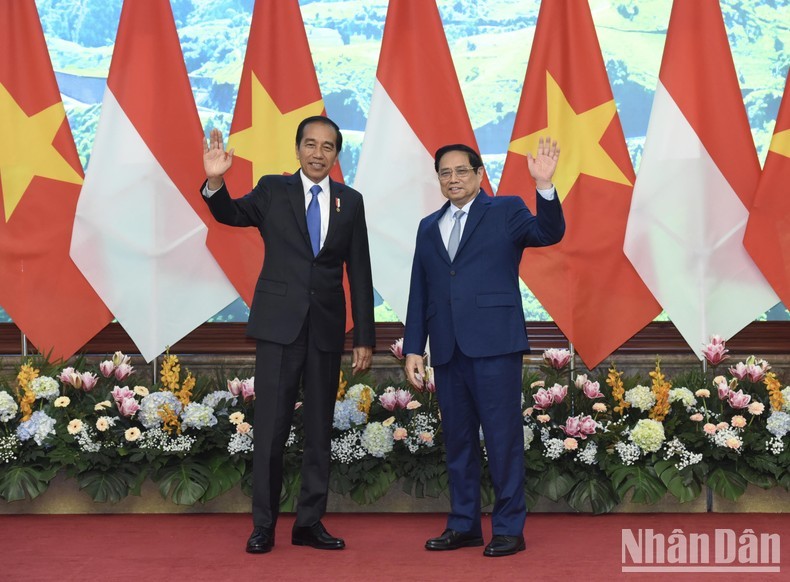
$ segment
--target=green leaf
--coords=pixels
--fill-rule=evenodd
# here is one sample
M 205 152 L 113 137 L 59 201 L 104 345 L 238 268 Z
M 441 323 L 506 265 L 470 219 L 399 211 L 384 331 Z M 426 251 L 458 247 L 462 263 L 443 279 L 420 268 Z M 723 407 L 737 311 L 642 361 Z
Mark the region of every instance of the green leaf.
M 109 471 L 91 470 L 75 475 L 81 490 L 85 491 L 95 502 L 106 502 L 117 503 L 128 495 L 136 479 L 136 473 L 130 469 L 121 467 Z
M 364 481 L 356 485 L 350 493 L 350 497 L 357 503 L 361 505 L 373 503 L 382 497 L 389 489 L 396 478 L 395 472 L 389 464 L 383 463 L 379 465 L 377 470 L 369 471 Z
M 775 479 L 771 476 L 754 469 L 748 465 L 743 463 L 738 466 L 738 473 L 749 482 L 763 489 L 769 489 L 775 485 L 776 483 Z
M 557 466 L 549 465 L 541 476 L 541 478 L 536 484 L 536 491 L 542 495 L 555 502 L 567 495 L 571 489 L 577 482 L 577 478 L 561 471 Z
M 160 492 L 165 499 L 169 499 L 174 503 L 180 505 L 193 505 L 206 493 L 211 481 L 211 473 L 208 468 L 192 460 L 178 460 L 173 464 L 165 466 L 157 472 L 153 480 L 159 484 Z
M 634 465 L 632 466 L 620 466 L 615 468 L 612 472 L 612 483 L 620 498 L 625 498 L 629 491 L 631 493 L 631 499 L 634 503 L 651 504 L 658 502 L 665 494 L 667 490 L 663 483 L 648 468 Z
M 201 499 L 202 503 L 208 501 L 230 490 L 240 482 L 245 472 L 245 463 L 242 459 L 229 457 L 221 454 L 215 456 L 210 459 L 207 465 L 210 475 L 210 483 L 205 493 Z
M 26 498 L 35 499 L 47 489 L 50 482 L 57 472 L 57 468 L 52 467 L 46 468 L 39 465 L 31 465 L 29 466 L 14 466 L 0 473 L 0 497 L 9 502 L 22 500 Z
M 571 507 L 580 512 L 587 511 L 591 508 L 594 514 L 608 513 L 619 503 L 620 499 L 608 480 L 591 478 L 589 479 L 583 479 L 576 484 L 567 495 L 566 500 Z
M 735 471 L 728 470 L 720 466 L 714 469 L 709 476 L 707 480 L 707 485 L 717 494 L 732 501 L 737 501 L 740 496 L 745 492 L 747 485 L 747 481 Z
M 700 495 L 702 488 L 700 484 L 694 477 L 693 473 L 689 471 L 684 475 L 687 471 L 680 472 L 672 461 L 662 460 L 656 462 L 654 466 L 656 473 L 669 492 L 677 499 L 683 503 L 691 501 L 695 499 Z

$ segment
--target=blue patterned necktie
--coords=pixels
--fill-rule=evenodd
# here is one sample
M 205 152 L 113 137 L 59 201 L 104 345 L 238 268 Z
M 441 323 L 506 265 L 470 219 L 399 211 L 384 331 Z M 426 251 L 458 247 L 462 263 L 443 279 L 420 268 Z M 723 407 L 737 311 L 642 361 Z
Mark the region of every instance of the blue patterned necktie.
M 450 235 L 448 243 L 448 253 L 451 261 L 454 260 L 456 254 L 460 243 L 461 233 L 461 218 L 466 212 L 462 210 L 457 210 L 454 214 L 454 223 Z
M 321 215 L 318 199 L 318 195 L 322 190 L 321 186 L 317 185 L 313 185 L 310 189 L 310 193 L 312 194 L 312 198 L 308 206 L 306 213 L 306 221 L 314 255 L 315 257 L 319 253 L 320 247 Z

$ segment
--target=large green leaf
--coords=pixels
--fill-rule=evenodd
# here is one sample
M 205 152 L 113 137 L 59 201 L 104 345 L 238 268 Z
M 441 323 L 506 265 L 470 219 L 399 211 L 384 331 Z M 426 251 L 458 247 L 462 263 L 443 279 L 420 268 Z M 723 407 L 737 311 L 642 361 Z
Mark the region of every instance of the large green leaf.
M 673 461 L 661 460 L 655 463 L 654 467 L 658 476 L 671 494 L 681 502 L 685 503 L 694 500 L 700 495 L 702 488 L 700 484 L 695 478 L 691 471 L 687 471 L 685 475 L 678 469 Z
M 618 504 L 620 500 L 617 494 L 607 479 L 599 479 L 591 478 L 580 480 L 571 490 L 566 497 L 566 500 L 571 507 L 578 512 L 587 511 L 591 508 L 594 514 L 608 513 Z
M 578 479 L 573 476 L 563 472 L 555 466 L 549 465 L 543 473 L 540 479 L 536 484 L 536 491 L 542 495 L 555 502 L 564 497 L 576 483 Z
M 360 505 L 373 503 L 382 497 L 389 489 L 396 478 L 396 474 L 389 464 L 382 463 L 377 467 L 366 474 L 364 481 L 356 485 L 350 493 L 351 498 Z
M 155 474 L 154 479 L 159 485 L 160 492 L 165 499 L 170 499 L 174 503 L 180 505 L 192 505 L 202 498 L 211 483 L 211 472 L 207 467 L 192 460 L 182 460 L 162 468 Z
M 763 489 L 769 489 L 775 485 L 776 483 L 775 479 L 770 475 L 759 471 L 744 463 L 739 464 L 738 473 L 749 482 Z
M 37 465 L 29 466 L 13 466 L 3 470 L 0 474 L 0 497 L 9 502 L 22 500 L 26 498 L 34 499 L 48 488 L 49 483 L 57 472 L 57 468 Z
M 634 465 L 616 467 L 612 472 L 612 484 L 620 497 L 624 498 L 631 491 L 631 501 L 643 504 L 652 504 L 658 502 L 665 494 L 667 490 L 664 484 L 648 468 Z
M 111 470 L 92 470 L 81 473 L 76 476 L 80 489 L 84 491 L 96 502 L 107 502 L 116 503 L 128 496 L 137 479 L 137 472 L 129 468 L 119 467 Z
M 217 455 L 208 460 L 207 466 L 210 474 L 210 483 L 205 493 L 201 499 L 202 503 L 208 501 L 230 490 L 240 482 L 245 472 L 246 464 L 243 459 L 230 457 L 226 455 Z
M 712 471 L 707 480 L 707 485 L 717 494 L 732 501 L 737 501 L 740 496 L 745 492 L 747 485 L 747 481 L 740 475 L 736 472 L 722 467 L 717 467 Z

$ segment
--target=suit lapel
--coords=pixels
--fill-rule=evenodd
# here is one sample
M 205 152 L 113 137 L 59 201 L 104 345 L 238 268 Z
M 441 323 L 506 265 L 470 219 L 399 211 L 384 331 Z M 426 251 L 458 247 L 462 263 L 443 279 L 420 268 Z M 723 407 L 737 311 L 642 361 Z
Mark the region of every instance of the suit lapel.
M 306 221 L 305 204 L 305 197 L 301 179 L 299 172 L 289 177 L 287 191 L 295 216 L 296 221 L 303 238 L 308 247 L 312 249 Z
M 331 241 L 340 221 L 340 214 L 342 211 L 342 200 L 339 205 L 337 201 L 342 199 L 342 195 L 343 185 L 335 181 L 330 178 L 330 184 L 329 219 L 327 235 L 319 255 L 323 252 L 323 250 Z
M 482 218 L 487 211 L 491 203 L 490 197 L 481 189 L 470 208 L 469 215 L 466 220 L 457 253 L 460 254 L 469 239 L 479 224 Z
M 449 265 L 451 262 L 449 255 L 442 239 L 439 227 L 439 220 L 445 213 L 450 203 L 448 200 L 442 207 L 431 216 L 428 226 L 428 234 L 437 248 L 438 255 Z

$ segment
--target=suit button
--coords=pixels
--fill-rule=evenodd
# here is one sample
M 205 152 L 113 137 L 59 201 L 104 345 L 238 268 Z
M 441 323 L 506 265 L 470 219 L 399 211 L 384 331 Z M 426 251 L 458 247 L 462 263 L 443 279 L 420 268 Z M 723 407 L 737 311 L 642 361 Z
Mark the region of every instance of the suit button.
M 315 294 L 315 290 L 310 290 L 310 294 L 313 295 Z
M 456 272 L 453 270 L 451 270 L 450 273 L 451 276 L 455 276 Z

